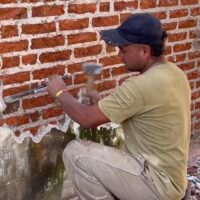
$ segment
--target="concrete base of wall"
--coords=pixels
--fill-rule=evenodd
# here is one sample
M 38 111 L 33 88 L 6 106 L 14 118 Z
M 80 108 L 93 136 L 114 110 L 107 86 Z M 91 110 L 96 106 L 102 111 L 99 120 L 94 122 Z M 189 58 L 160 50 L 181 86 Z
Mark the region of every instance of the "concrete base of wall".
M 62 192 L 65 172 L 62 160 L 62 153 L 66 145 L 74 136 L 66 134 L 56 129 L 52 129 L 52 131 L 45 136 L 40 143 L 35 143 L 29 138 L 25 139 L 22 144 L 17 144 L 14 140 L 11 134 L 5 138 L 3 142 L 1 140 L 0 149 L 0 199 L 5 200 L 48 200 L 62 199 L 58 197 L 60 197 Z

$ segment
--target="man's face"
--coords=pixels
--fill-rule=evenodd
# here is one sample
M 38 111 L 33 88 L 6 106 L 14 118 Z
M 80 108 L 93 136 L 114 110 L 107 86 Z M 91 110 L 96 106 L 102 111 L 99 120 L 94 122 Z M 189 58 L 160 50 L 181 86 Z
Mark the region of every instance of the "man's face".
M 135 72 L 136 71 L 142 72 L 145 67 L 146 67 L 147 63 L 148 56 L 146 51 L 145 53 L 145 50 L 144 45 L 136 44 L 132 44 L 130 45 L 119 47 L 119 55 L 122 59 L 122 60 L 129 71 Z

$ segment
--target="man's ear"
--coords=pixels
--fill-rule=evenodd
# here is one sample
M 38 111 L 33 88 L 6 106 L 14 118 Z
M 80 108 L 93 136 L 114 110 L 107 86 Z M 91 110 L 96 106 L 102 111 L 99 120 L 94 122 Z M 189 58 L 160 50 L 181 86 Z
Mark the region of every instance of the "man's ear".
M 151 55 L 151 50 L 150 46 L 146 45 L 143 45 L 143 54 L 144 58 L 148 59 Z

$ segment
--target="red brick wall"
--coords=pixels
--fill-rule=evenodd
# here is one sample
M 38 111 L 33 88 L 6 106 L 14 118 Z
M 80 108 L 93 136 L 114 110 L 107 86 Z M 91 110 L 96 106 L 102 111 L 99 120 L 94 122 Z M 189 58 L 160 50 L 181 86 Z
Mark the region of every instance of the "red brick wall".
M 187 74 L 192 90 L 192 131 L 195 135 L 200 133 L 200 78 L 199 74 L 200 68 L 200 0 L 142 0 L 136 1 L 126 0 L 122 1 L 118 0 L 83 1 L 53 0 L 0 0 L 0 65 L 1 67 L 0 78 L 4 83 L 4 91 L 3 93 L 5 97 L 36 86 L 45 78 L 53 74 L 63 75 L 67 73 L 71 74 L 66 82 L 69 87 L 72 94 L 76 95 L 79 88 L 84 85 L 86 78 L 82 72 L 81 63 L 88 61 L 92 61 L 104 64 L 103 74 L 97 77 L 97 87 L 99 91 L 108 91 L 116 86 L 126 77 L 130 75 L 125 70 L 121 61 L 117 55 L 117 50 L 104 44 L 100 39 L 99 31 L 103 29 L 112 28 L 117 26 L 131 13 L 143 11 L 152 13 L 162 21 L 164 28 L 169 32 L 169 37 L 167 42 L 166 55 L 169 60 L 174 62 Z M 24 97 L 16 102 L 8 105 L 8 107 L 0 121 L 0 125 L 7 124 L 13 126 L 18 134 L 23 131 L 30 129 L 34 135 L 37 131 L 38 127 L 42 124 L 47 123 L 58 123 L 62 115 L 62 110 L 55 104 L 53 99 L 46 93 L 41 93 L 36 95 Z

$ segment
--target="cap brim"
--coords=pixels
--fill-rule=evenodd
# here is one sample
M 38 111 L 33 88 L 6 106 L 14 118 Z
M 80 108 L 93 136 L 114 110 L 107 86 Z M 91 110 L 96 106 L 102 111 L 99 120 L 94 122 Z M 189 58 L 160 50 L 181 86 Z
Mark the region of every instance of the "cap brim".
M 108 44 L 114 46 L 125 46 L 133 43 L 127 40 L 123 37 L 122 37 L 117 29 L 111 29 L 109 30 L 105 30 L 101 31 L 101 39 L 102 39 Z

